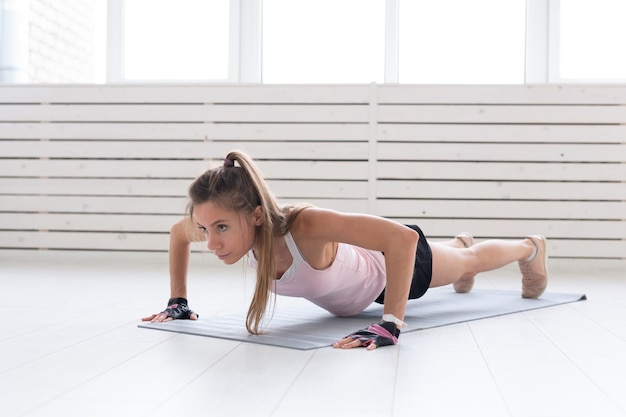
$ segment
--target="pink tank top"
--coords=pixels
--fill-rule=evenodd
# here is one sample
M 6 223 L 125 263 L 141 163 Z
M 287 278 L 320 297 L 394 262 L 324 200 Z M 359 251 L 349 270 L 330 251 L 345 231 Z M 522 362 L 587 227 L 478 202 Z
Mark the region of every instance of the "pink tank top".
M 369 250 L 356 246 L 339 243 L 336 256 L 332 264 L 328 268 L 321 270 L 315 269 L 308 264 L 299 251 L 289 231 L 284 237 L 285 241 L 293 259 L 292 265 L 288 269 L 275 283 L 275 293 L 280 295 L 302 297 L 325 309 L 336 316 L 349 316 L 356 315 L 367 307 L 380 295 L 386 284 L 386 278 L 384 256 L 381 252 Z M 254 269 L 258 268 L 253 253 L 249 254 L 250 266 Z

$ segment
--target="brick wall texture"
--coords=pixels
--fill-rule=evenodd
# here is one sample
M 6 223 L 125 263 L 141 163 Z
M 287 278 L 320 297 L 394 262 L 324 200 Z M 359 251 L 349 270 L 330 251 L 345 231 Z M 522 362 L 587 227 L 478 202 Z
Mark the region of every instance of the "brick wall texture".
M 94 79 L 94 9 L 94 0 L 30 0 L 29 49 L 29 78 L 31 83 L 91 83 Z

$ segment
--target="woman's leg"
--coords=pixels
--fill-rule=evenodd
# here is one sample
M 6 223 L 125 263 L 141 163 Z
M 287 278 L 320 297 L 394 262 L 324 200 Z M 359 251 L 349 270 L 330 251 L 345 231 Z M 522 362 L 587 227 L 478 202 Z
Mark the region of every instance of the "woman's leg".
M 457 235 L 451 240 L 443 243 L 446 245 L 451 246 L 457 248 L 468 248 L 473 246 L 473 236 L 466 232 L 464 232 Z M 462 277 L 464 278 L 459 279 L 453 283 L 454 290 L 458 293 L 465 293 L 470 292 L 473 287 L 475 280 L 474 278 L 476 274 L 472 274 Z
M 497 240 L 488 240 L 467 248 L 461 248 L 456 244 L 449 242 L 441 243 L 429 242 L 432 251 L 433 263 L 432 281 L 430 287 L 434 287 L 446 285 L 462 280 L 468 280 L 478 273 L 497 269 L 516 261 L 520 262 L 524 279 L 524 297 L 535 298 L 545 289 L 545 241 L 539 237 L 530 237 L 522 240 L 513 241 Z M 538 260 L 534 262 L 536 253 Z M 543 276 L 541 272 L 543 267 Z
M 473 245 L 473 238 L 469 233 L 464 233 L 456 236 L 452 239 L 448 241 L 441 243 L 451 247 L 460 248 L 464 248 L 469 247 Z M 431 244 L 431 242 L 428 243 Z

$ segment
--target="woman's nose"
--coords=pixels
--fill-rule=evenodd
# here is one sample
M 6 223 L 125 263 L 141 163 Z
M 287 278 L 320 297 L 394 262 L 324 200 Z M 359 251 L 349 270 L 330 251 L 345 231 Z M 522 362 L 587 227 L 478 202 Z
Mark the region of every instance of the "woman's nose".
M 215 250 L 219 245 L 218 240 L 213 237 L 209 236 L 207 236 L 207 248 L 211 251 Z

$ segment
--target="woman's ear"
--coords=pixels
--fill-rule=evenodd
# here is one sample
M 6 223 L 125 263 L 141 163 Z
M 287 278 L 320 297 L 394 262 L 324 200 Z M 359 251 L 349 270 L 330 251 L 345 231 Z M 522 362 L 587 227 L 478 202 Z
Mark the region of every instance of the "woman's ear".
M 260 205 L 256 207 L 253 213 L 255 225 L 257 226 L 261 226 L 263 223 L 263 210 L 261 206 Z

